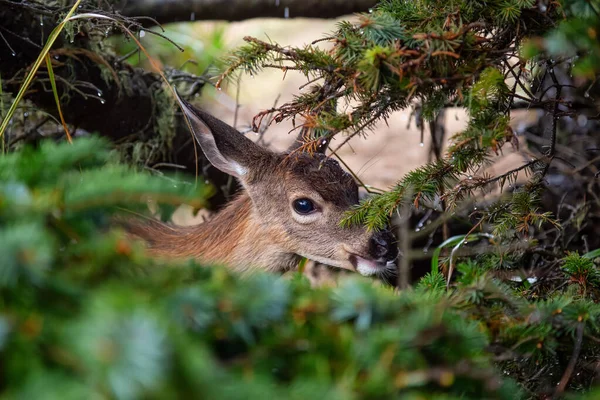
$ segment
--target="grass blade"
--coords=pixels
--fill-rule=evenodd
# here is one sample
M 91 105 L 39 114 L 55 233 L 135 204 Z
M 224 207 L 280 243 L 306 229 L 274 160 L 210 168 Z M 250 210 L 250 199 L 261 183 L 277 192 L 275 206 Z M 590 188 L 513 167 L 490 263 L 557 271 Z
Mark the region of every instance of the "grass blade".
M 594 260 L 595 258 L 599 258 L 600 256 L 600 248 L 598 248 L 583 255 L 582 257 Z
M 64 119 L 60 104 L 60 100 L 58 94 L 51 59 L 49 54 L 46 54 L 46 63 L 49 77 L 56 104 L 60 119 L 66 134 L 68 142 L 72 144 L 72 139 L 70 134 L 66 123 Z
M 449 238 L 438 246 L 434 251 L 432 255 L 431 264 L 431 272 L 434 273 L 439 271 L 439 256 L 443 248 L 450 246 L 454 246 L 460 243 L 465 239 L 466 235 L 462 234 L 464 235 L 460 235 L 454 236 Z
M 17 108 L 18 104 L 23 97 L 30 85 L 39 68 L 44 61 L 50 49 L 64 28 L 65 25 L 79 6 L 82 0 L 77 0 L 60 24 L 55 27 L 49 36 L 47 41 L 31 68 L 19 90 L 5 117 L 0 125 L 0 138 L 2 138 L 10 120 Z

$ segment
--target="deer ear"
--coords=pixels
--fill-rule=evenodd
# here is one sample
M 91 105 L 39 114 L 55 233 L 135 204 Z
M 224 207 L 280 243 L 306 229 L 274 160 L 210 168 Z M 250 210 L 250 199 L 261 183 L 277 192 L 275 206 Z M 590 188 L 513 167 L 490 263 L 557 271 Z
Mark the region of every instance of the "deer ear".
M 257 159 L 265 157 L 271 153 L 256 144 L 232 127 L 205 112 L 194 107 L 176 93 L 178 102 L 183 112 L 188 125 L 207 158 L 212 165 L 222 171 L 238 178 L 244 179 Z

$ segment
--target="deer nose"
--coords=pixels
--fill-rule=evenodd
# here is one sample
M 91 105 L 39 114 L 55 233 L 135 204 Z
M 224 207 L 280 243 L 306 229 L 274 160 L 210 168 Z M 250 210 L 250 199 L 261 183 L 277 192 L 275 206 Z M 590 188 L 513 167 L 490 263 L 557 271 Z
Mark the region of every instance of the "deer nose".
M 398 254 L 398 249 L 395 243 L 395 239 L 391 232 L 387 230 L 375 232 L 370 240 L 370 255 L 375 259 L 384 259 L 388 261 L 394 260 Z

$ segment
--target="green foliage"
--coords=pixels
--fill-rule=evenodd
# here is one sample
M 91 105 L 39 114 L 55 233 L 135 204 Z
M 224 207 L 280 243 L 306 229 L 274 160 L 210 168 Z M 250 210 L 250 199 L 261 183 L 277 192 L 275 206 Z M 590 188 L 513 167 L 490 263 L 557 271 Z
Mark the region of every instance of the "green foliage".
M 528 366 L 546 360 L 552 365 L 572 348 L 572 337 L 580 324 L 588 337 L 599 334 L 600 307 L 590 299 L 591 290 L 575 298 L 563 292 L 548 300 L 527 301 L 514 289 L 489 276 L 496 260 L 487 260 L 488 269 L 469 259 L 458 262 L 458 278 L 453 290 L 447 292 L 445 278 L 437 269 L 422 279 L 414 289 L 398 293 L 362 279 L 348 279 L 334 289 L 311 289 L 301 276 L 288 281 L 274 275 L 256 274 L 241 278 L 220 267 L 203 267 L 190 263 L 171 268 L 146 258 L 141 249 L 124 238 L 123 233 L 106 228 L 119 205 L 130 207 L 151 197 L 174 202 L 203 201 L 208 190 L 135 172 L 112 162 L 104 141 L 92 137 L 75 139 L 73 145 L 45 142 L 37 149 L 27 149 L 0 157 L 0 363 L 0 389 L 11 398 L 75 398 L 104 397 L 124 399 L 204 396 L 233 399 L 260 396 L 298 398 L 376 398 L 513 399 L 523 395 L 512 380 L 500 375 L 487 349 L 492 344 L 501 350 L 501 368 L 524 372 Z M 591 286 L 597 285 L 597 271 L 591 260 L 571 253 L 564 259 L 563 268 L 570 276 L 584 277 Z M 528 389 L 556 384 L 525 378 Z M 598 352 L 596 341 L 584 341 L 585 351 Z M 502 356 L 502 351 L 511 352 L 511 357 Z
M 451 304 L 485 331 L 504 374 L 516 377 L 530 395 L 558 397 L 567 386 L 588 390 L 591 376 L 583 372 L 585 359 L 598 354 L 598 283 L 597 250 L 579 257 L 575 252 L 562 259 L 565 251 L 555 245 L 570 226 L 581 228 L 589 207 L 584 205 L 563 227 L 554 215 L 542 207 L 543 189 L 561 137 L 561 123 L 567 115 L 583 124 L 598 111 L 587 102 L 588 115 L 579 114 L 563 87 L 586 88 L 585 99 L 598 80 L 600 8 L 598 1 L 574 0 L 555 2 L 526 0 L 458 1 L 451 2 L 384 0 L 367 14 L 358 15 L 354 24 L 344 20 L 328 38 L 332 45 L 328 53 L 312 47 L 297 49 L 247 38 L 248 44 L 233 54 L 223 80 L 240 70 L 256 74 L 263 68 L 297 69 L 315 82 L 310 91 L 273 110 L 276 121 L 305 115 L 304 127 L 312 130 L 312 137 L 304 139 L 306 151 L 338 135 L 348 136 L 340 146 L 353 136 L 360 135 L 393 112 L 416 104 L 418 122 L 435 121 L 445 107 L 462 107 L 469 113 L 467 127 L 453 136 L 443 155 L 440 150 L 430 162 L 406 174 L 390 189 L 368 197 L 346 215 L 342 225 L 363 224 L 374 230 L 384 228 L 395 214 L 426 207 L 447 213 L 468 208 L 469 232 L 445 234 L 431 255 L 431 272 L 419 281 L 410 296 L 420 296 L 437 304 Z M 543 130 L 545 147 L 533 157 L 498 177 L 484 172 L 507 143 L 518 149 L 519 141 L 511 126 L 511 110 L 518 104 L 547 111 L 553 122 Z M 344 305 L 333 314 L 337 319 L 355 317 L 355 328 L 360 331 L 380 316 L 372 312 L 374 301 L 369 290 L 345 286 Z M 498 199 L 473 208 L 473 200 L 497 188 L 504 192 Z M 436 230 L 419 224 L 430 236 L 429 249 Z M 578 374 L 567 373 L 567 362 L 571 362 Z M 516 182 L 519 174 L 530 178 L 527 183 Z M 569 72 L 570 81 L 554 70 Z M 358 308 L 349 300 L 354 297 L 360 299 Z M 403 248 L 406 257 L 415 249 Z M 424 231 L 414 235 L 422 239 Z
M 238 70 L 253 74 L 266 67 L 295 68 L 319 84 L 276 110 L 276 120 L 304 115 L 315 142 L 343 133 L 356 136 L 396 110 L 418 102 L 423 120 L 432 121 L 446 105 L 465 107 L 470 118 L 466 128 L 454 136 L 444 156 L 406 175 L 388 191 L 367 199 L 347 216 L 345 223 L 362 223 L 373 229 L 381 228 L 400 207 L 442 207 L 449 211 L 492 185 L 514 184 L 517 171 L 532 173 L 533 180 L 475 214 L 476 225 L 466 234 L 452 236 L 434 249 L 430 272 L 412 288 L 398 292 L 352 277 L 333 289 L 312 289 L 301 275 L 288 280 L 271 275 L 232 276 L 225 268 L 200 266 L 190 262 L 171 267 L 146 258 L 143 250 L 110 224 L 125 208 L 143 211 L 149 199 L 159 201 L 163 210 L 185 203 L 201 208 L 211 189 L 175 178 L 150 176 L 120 164 L 105 142 L 95 137 L 79 138 L 71 145 L 42 141 L 37 148 L 26 148 L 0 157 L 0 391 L 8 398 L 207 398 L 460 399 L 508 399 L 558 395 L 557 386 L 573 391 L 588 391 L 595 374 L 588 361 L 600 356 L 600 274 L 597 267 L 598 249 L 585 254 L 555 252 L 552 265 L 535 263 L 547 248 L 536 248 L 526 265 L 520 251 L 536 245 L 535 231 L 558 224 L 540 206 L 541 186 L 554 150 L 503 175 L 491 177 L 479 173 L 514 135 L 508 123 L 515 98 L 530 96 L 520 77 L 533 81 L 522 59 L 514 66 L 508 61 L 517 50 L 549 67 L 543 73 L 552 76 L 553 58 L 578 57 L 573 73 L 581 79 L 595 80 L 598 66 L 597 1 L 537 2 L 530 0 L 454 1 L 450 2 L 387 0 L 354 23 L 341 22 L 331 37 L 333 47 L 327 51 L 315 47 L 291 48 L 252 39 L 230 57 L 226 77 Z M 170 100 L 157 88 L 158 125 L 168 144 L 173 118 Z M 557 84 L 550 102 L 557 118 L 559 92 Z M 137 162 L 147 156 L 142 144 L 132 151 Z M 214 38 L 214 51 L 222 44 L 218 31 Z
M 598 16 L 600 12 L 600 2 L 596 0 L 572 0 L 564 2 L 563 11 L 569 18 L 562 20 L 557 27 L 546 35 L 543 40 L 536 39 L 530 41 L 524 46 L 523 55 L 528 58 L 537 56 L 544 52 L 553 57 L 573 58 L 572 74 L 578 77 L 594 80 L 599 71 L 600 59 L 600 43 L 598 39 Z
M 513 398 L 510 384 L 499 379 L 484 349 L 488 340 L 476 323 L 462 316 L 444 296 L 431 296 L 427 287 L 398 295 L 388 289 L 375 287 L 367 281 L 351 280 L 334 290 L 311 290 L 303 278 L 287 281 L 273 275 L 257 274 L 240 279 L 221 268 L 207 268 L 192 264 L 170 268 L 151 261 L 120 232 L 106 228 L 118 206 L 130 206 L 152 197 L 173 202 L 202 202 L 208 190 L 132 171 L 113 162 L 104 141 L 92 137 L 76 139 L 73 145 L 45 142 L 36 150 L 30 148 L 0 157 L 0 362 L 0 389 L 11 397 L 72 398 L 105 397 L 122 399 L 203 396 L 223 398 L 244 398 L 255 395 L 298 397 L 312 396 L 342 398 L 382 398 L 431 395 L 452 398 Z
M 579 254 L 572 252 L 565 257 L 563 261 L 564 261 L 562 268 L 566 274 L 570 277 L 572 282 L 580 286 L 583 291 L 589 289 L 596 290 L 600 289 L 600 270 L 594 263 L 592 259 L 581 256 Z

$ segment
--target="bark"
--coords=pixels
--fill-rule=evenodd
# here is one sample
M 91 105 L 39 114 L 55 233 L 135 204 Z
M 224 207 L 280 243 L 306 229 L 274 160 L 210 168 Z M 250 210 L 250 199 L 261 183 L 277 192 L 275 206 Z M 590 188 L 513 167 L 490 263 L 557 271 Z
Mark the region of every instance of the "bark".
M 132 17 L 141 15 L 152 17 L 160 23 L 166 23 L 180 21 L 201 20 L 216 20 L 239 21 L 254 18 L 296 18 L 300 17 L 307 18 L 333 18 L 358 12 L 365 12 L 376 4 L 377 0 L 191 0 L 187 1 L 171 0 L 130 0 L 121 2 L 121 11 L 123 15 Z

